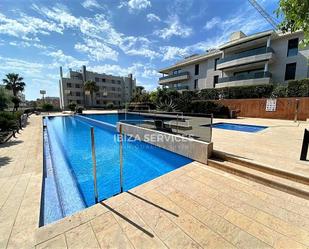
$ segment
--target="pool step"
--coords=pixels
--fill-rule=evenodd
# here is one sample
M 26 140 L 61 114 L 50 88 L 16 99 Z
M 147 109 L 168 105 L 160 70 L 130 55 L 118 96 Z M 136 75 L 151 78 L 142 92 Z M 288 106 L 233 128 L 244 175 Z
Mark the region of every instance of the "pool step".
M 306 184 L 279 176 L 264 172 L 258 169 L 251 168 L 246 165 L 242 165 L 236 162 L 229 161 L 219 158 L 212 158 L 208 160 L 208 165 L 215 168 L 240 176 L 271 187 L 280 190 L 309 200 L 309 186 Z

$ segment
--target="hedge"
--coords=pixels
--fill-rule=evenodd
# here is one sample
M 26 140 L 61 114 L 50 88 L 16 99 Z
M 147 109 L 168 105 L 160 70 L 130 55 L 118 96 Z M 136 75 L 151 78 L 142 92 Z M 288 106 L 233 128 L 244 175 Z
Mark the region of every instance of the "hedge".
M 287 96 L 292 97 L 308 97 L 309 95 L 309 79 L 308 78 L 306 79 L 289 81 L 288 83 L 287 90 Z
M 196 100 L 191 102 L 190 107 L 192 113 L 196 113 L 213 114 L 215 118 L 216 117 L 229 117 L 230 113 L 229 108 L 226 106 L 222 105 L 222 104 L 211 101 L 200 100 Z
M 307 77 L 306 79 L 289 81 L 287 86 L 279 84 L 277 85 L 270 84 L 251 86 L 232 87 L 228 87 L 216 89 L 203 89 L 199 94 L 199 99 L 204 100 L 227 99 L 235 99 L 258 98 L 281 97 L 309 97 L 309 80 Z

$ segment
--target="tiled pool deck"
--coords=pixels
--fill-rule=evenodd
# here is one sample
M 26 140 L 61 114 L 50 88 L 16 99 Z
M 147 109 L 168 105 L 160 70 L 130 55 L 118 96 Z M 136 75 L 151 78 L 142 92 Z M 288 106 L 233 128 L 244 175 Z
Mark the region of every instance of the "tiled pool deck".
M 309 122 L 305 122 L 303 121 L 295 123 L 294 121 L 286 120 L 247 118 L 229 119 L 228 120 L 220 119 L 214 119 L 214 122 L 226 122 L 230 123 L 260 125 L 269 126 L 269 128 L 256 133 L 250 133 L 219 129 L 213 129 L 212 141 L 214 142 L 214 149 L 218 150 L 238 156 L 248 160 L 268 165 L 272 167 L 298 174 L 303 175 L 309 178 L 309 161 L 300 161 L 300 154 L 303 136 L 305 128 L 309 129 Z
M 225 173 L 195 162 L 138 187 L 128 193 L 124 193 L 57 222 L 38 229 L 40 195 L 42 178 L 42 140 L 41 117 L 32 116 L 28 126 L 15 141 L 0 148 L 0 248 L 67 248 L 204 248 L 309 248 L 309 201 L 297 197 L 236 176 Z

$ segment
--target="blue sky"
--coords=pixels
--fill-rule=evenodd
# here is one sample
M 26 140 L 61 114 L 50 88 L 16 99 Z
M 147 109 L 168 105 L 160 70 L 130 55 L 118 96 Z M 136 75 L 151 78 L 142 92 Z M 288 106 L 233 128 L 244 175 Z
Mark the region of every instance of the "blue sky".
M 78 69 L 84 64 L 91 70 L 98 72 L 119 75 L 126 75 L 132 72 L 137 79 L 137 83 L 144 86 L 148 91 L 156 88 L 159 75 L 156 70 L 174 63 L 184 57 L 196 53 L 202 53 L 223 43 L 227 40 L 231 32 L 241 30 L 248 34 L 272 28 L 246 0 L 96 0 L 64 0 L 60 1 L 0 0 L 0 77 L 4 78 L 6 73 L 15 72 L 23 76 L 27 85 L 25 93 L 27 99 L 35 99 L 39 96 L 39 90 L 44 88 L 47 92 L 47 96 L 59 96 L 58 82 L 59 78 L 59 66 L 63 66 L 65 73 L 69 68 Z M 257 1 L 272 15 L 277 6 L 277 1 Z

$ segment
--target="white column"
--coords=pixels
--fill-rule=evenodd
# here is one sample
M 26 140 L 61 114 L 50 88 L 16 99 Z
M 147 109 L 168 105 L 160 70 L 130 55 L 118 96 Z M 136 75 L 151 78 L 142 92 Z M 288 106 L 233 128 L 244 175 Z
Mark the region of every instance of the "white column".
M 265 61 L 264 72 L 267 72 L 268 70 L 268 63 L 269 65 L 268 60 L 266 63 Z
M 268 36 L 267 41 L 267 47 L 270 47 L 270 36 Z

